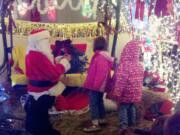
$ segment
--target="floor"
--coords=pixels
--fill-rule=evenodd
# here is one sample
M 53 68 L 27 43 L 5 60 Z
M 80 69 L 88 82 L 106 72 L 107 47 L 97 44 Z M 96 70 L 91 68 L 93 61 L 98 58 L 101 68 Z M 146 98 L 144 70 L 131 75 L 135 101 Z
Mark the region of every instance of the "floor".
M 6 80 L 7 73 L 3 74 L 5 75 L 0 75 L 0 135 L 29 135 L 29 134 L 25 132 L 24 124 L 25 120 L 25 113 L 23 108 L 20 102 L 20 97 L 26 93 L 26 87 L 18 87 L 12 88 L 11 86 Z M 108 126 L 104 127 L 101 132 L 93 133 L 87 133 L 83 132 L 83 127 L 88 123 L 90 119 L 89 117 L 89 113 L 87 113 L 80 115 L 72 115 L 68 114 L 52 116 L 50 117 L 52 122 L 52 123 L 56 129 L 62 133 L 62 135 L 117 135 L 118 127 L 118 117 L 117 112 L 112 112 L 107 114 L 108 124 Z M 154 96 L 151 91 L 144 94 L 144 105 L 148 105 L 153 103 L 149 101 L 152 101 L 154 102 L 159 100 L 159 96 Z M 150 130 L 151 126 L 153 122 L 144 120 L 134 127 L 133 128 Z M 3 94 L 4 94 L 5 93 L 9 96 L 8 100 L 3 101 L 5 97 Z M 135 135 L 130 129 L 126 135 Z M 160 96 L 166 97 L 164 98 L 165 100 L 168 96 L 164 94 Z M 177 104 L 177 109 L 179 109 L 180 107 L 180 101 L 178 105 Z
M 9 96 L 9 99 L 5 101 L 0 103 L 0 135 L 29 135 L 23 131 L 25 131 L 24 126 L 25 115 L 24 111 L 20 102 L 20 97 L 26 92 L 26 88 L 24 87 L 11 88 L 9 84 L 6 84 L 4 87 Z M 116 112 L 112 112 L 107 114 L 108 124 L 108 126 L 102 129 L 102 131 L 95 133 L 86 133 L 82 130 L 84 126 L 89 120 L 89 113 L 87 113 L 80 115 L 75 115 L 65 114 L 61 115 L 51 116 L 51 120 L 55 128 L 63 134 L 61 135 L 115 135 L 117 134 L 118 126 L 118 121 L 117 119 L 118 117 Z M 144 129 L 146 128 L 147 129 L 151 127 L 151 122 L 147 121 L 143 121 L 136 127 Z M 129 135 L 135 135 L 130 131 Z
M 107 126 L 103 128 L 102 127 L 102 131 L 94 133 L 87 133 L 83 132 L 83 128 L 86 124 L 89 119 L 88 113 L 80 116 L 60 116 L 58 120 L 57 118 L 56 121 L 54 124 L 57 130 L 61 131 L 63 134 L 64 135 L 117 135 L 118 127 L 117 113 L 114 112 L 107 115 L 108 122 L 108 126 Z M 139 124 L 137 128 L 143 129 L 147 128 L 146 129 L 150 128 L 151 124 L 151 122 L 145 121 L 143 123 Z M 128 135 L 135 135 L 130 129 L 127 134 Z

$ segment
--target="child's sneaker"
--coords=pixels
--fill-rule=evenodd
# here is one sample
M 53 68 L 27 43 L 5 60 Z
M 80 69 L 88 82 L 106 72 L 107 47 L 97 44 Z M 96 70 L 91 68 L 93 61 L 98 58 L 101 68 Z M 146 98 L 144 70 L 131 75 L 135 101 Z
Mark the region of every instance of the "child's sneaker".
M 99 125 L 99 121 L 98 120 L 94 120 L 88 125 L 86 125 L 88 126 L 84 128 L 83 131 L 86 132 L 94 132 L 101 131 L 101 127 Z
M 93 125 L 93 124 L 83 129 L 84 132 L 94 132 L 101 131 L 101 127 L 98 125 Z

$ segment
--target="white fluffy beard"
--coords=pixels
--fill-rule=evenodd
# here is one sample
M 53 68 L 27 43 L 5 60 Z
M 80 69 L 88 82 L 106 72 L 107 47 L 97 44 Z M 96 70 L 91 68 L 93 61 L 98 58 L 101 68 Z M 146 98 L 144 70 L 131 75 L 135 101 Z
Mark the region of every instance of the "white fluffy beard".
M 27 54 L 31 51 L 35 51 L 39 52 L 43 54 L 53 63 L 54 63 L 54 59 L 50 45 L 49 40 L 50 39 L 42 39 L 44 40 L 36 41 L 29 41 L 27 50 Z

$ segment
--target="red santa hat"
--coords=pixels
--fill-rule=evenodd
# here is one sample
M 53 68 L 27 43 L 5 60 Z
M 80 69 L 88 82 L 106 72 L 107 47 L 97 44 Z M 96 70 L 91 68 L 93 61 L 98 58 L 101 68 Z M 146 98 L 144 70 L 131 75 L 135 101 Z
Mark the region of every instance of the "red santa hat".
M 28 40 L 32 42 L 34 41 L 38 41 L 44 39 L 50 38 L 50 34 L 48 30 L 42 29 L 35 29 L 31 31 L 28 37 Z

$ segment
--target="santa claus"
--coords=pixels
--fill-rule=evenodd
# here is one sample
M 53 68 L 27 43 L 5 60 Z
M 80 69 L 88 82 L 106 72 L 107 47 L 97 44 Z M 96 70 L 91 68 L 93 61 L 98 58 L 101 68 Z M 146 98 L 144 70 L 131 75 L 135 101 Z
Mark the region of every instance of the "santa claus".
M 60 133 L 54 129 L 53 128 L 49 120 L 48 110 L 53 107 L 57 95 L 59 100 L 60 96 L 61 92 L 62 93 L 65 88 L 64 84 L 60 81 L 59 80 L 60 76 L 70 69 L 70 62 L 69 64 L 70 59 L 71 59 L 69 55 L 59 57 L 55 59 L 54 58 L 52 54 L 50 45 L 49 41 L 50 37 L 50 33 L 47 30 L 43 29 L 35 29 L 37 30 L 32 30 L 28 38 L 28 43 L 26 59 L 26 74 L 28 81 L 28 94 L 30 95 L 25 105 L 26 117 L 26 130 L 35 135 L 60 135 Z
M 28 38 L 28 45 L 26 59 L 26 75 L 28 79 L 28 93 L 33 96 L 36 100 L 43 95 L 47 95 L 56 96 L 60 95 L 65 88 L 64 84 L 60 81 L 59 80 L 60 76 L 70 69 L 70 65 L 69 60 L 70 60 L 70 56 L 65 56 L 58 58 L 54 59 L 51 49 L 49 41 L 50 37 L 50 33 L 47 30 L 43 29 L 35 29 L 37 30 L 32 30 Z

